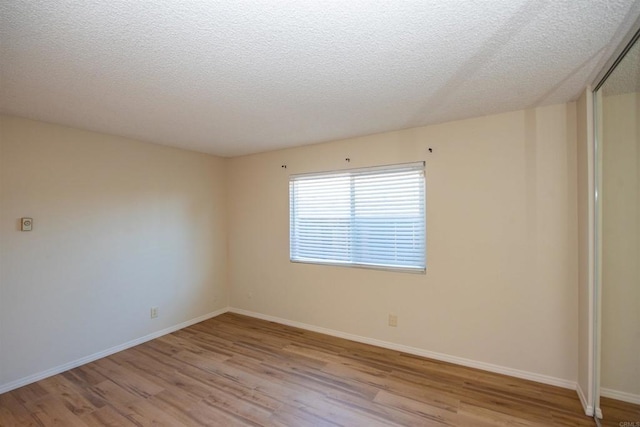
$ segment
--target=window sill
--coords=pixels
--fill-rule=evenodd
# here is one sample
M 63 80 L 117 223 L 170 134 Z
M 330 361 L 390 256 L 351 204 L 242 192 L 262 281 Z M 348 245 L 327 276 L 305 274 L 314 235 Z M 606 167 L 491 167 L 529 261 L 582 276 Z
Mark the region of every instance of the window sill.
M 318 265 L 341 267 L 365 269 L 403 273 L 420 274 L 426 274 L 426 268 L 399 267 L 363 264 L 332 262 L 326 262 L 311 260 L 296 260 L 290 259 L 290 263 Z

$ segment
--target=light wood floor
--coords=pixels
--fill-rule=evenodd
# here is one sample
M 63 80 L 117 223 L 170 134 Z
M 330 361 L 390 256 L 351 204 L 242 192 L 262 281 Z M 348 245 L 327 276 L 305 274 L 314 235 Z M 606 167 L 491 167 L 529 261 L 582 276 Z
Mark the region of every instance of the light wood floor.
M 628 427 L 636 427 L 640 426 L 640 405 L 633 404 L 609 398 L 601 397 L 600 401 L 600 405 L 603 415 L 602 425 L 606 427 L 617 427 L 624 426 L 626 421 Z
M 412 426 L 593 426 L 594 422 L 584 415 L 575 391 L 568 390 L 431 360 L 228 313 L 97 361 L 7 393 L 0 395 L 0 425 L 59 425 L 63 426 L 108 425 L 118 426 L 185 425 L 362 426 L 393 425 Z

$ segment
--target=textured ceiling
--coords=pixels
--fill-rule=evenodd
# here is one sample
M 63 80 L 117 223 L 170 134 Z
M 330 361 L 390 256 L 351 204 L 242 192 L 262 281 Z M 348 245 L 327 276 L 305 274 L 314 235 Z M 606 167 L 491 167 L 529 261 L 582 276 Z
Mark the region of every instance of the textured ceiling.
M 439 0 L 389 1 L 253 0 L 187 1 L 100 0 L 67 1 L 0 0 L 0 112 L 226 156 L 232 156 L 417 126 L 572 100 L 599 70 L 640 11 L 638 1 L 628 0 Z

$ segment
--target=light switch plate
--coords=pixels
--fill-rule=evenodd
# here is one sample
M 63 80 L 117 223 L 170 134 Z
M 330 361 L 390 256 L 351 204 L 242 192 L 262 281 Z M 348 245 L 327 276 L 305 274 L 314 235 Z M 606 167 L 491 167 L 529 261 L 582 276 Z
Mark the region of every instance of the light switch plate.
M 24 217 L 22 218 L 21 219 L 21 231 L 32 231 L 33 220 L 32 218 L 28 218 Z

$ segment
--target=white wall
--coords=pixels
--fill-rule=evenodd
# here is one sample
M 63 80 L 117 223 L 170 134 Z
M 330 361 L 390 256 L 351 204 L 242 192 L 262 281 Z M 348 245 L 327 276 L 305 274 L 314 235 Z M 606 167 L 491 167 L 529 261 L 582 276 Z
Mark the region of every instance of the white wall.
M 621 95 L 602 96 L 602 139 L 602 215 L 601 344 L 601 383 L 602 395 L 640 402 L 640 119 L 640 93 L 630 93 Z
M 576 104 L 570 103 L 346 140 L 235 158 L 229 160 L 229 247 L 231 303 L 234 307 L 316 326 L 574 382 L 577 378 L 578 313 L 577 260 L 577 187 Z M 290 263 L 288 236 L 288 174 L 414 161 L 426 160 L 427 192 L 427 275 Z M 387 314 L 396 313 L 400 322 L 397 328 L 387 327 Z
M 0 387 L 21 379 L 197 317 L 228 305 L 225 162 L 221 158 L 23 119 L 0 116 Z M 32 232 L 18 232 L 19 217 L 34 217 L 34 227 Z M 160 307 L 160 317 L 151 320 L 149 311 L 152 306 Z

